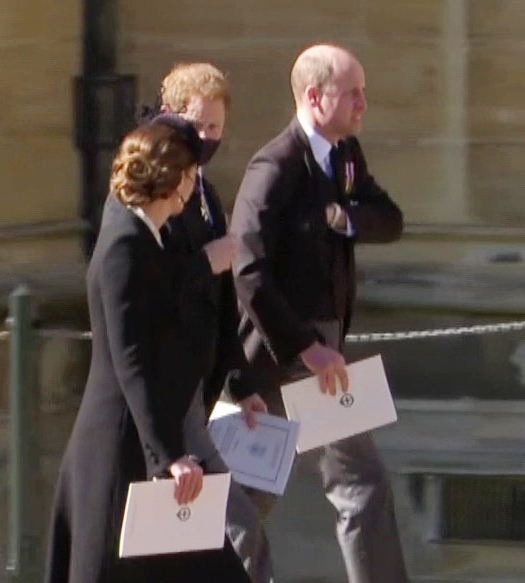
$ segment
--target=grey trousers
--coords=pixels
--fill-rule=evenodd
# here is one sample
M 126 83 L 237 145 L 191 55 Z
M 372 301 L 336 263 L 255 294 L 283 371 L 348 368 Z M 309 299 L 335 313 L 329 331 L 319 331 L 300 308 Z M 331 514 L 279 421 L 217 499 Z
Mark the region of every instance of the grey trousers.
M 273 583 L 273 573 L 268 540 L 260 520 L 258 510 L 240 485 L 232 480 L 229 492 L 226 515 L 226 533 L 243 564 L 253 583 Z M 203 460 L 207 473 L 219 473 L 229 471 L 227 467 L 213 443 L 207 430 L 205 409 L 203 404 L 202 391 L 198 390 L 192 402 L 184 422 L 184 434 L 185 448 L 187 452 L 195 455 Z
M 336 530 L 348 577 L 349 583 L 409 583 L 407 575 L 394 513 L 393 499 L 386 471 L 374 444 L 370 433 L 366 433 L 335 442 L 319 449 L 319 469 L 326 497 L 337 511 Z M 340 350 L 342 343 L 341 329 L 338 322 L 322 322 L 314 325 L 325 338 L 328 345 Z M 270 412 L 277 415 L 285 415 L 279 387 L 277 386 L 262 395 L 266 401 Z M 268 513 L 275 498 L 256 491 L 248 491 L 250 496 L 263 516 Z M 297 362 L 286 372 L 290 381 L 306 376 L 307 372 L 301 363 Z

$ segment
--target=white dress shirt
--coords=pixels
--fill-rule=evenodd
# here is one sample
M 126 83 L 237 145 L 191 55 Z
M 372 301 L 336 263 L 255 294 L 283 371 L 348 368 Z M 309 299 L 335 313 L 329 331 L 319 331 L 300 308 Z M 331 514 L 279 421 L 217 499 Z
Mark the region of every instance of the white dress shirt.
M 315 131 L 298 111 L 297 117 L 300 124 L 308 139 L 312 152 L 317 163 L 329 178 L 333 178 L 333 171 L 330 159 L 330 153 L 332 146 L 332 144 L 322 136 Z
M 312 152 L 316 161 L 323 171 L 329 178 L 333 178 L 333 171 L 330 159 L 330 152 L 332 147 L 331 143 L 318 133 L 315 130 L 301 114 L 300 110 L 297 114 L 297 118 L 308 139 Z M 332 229 L 338 233 L 351 237 L 354 233 L 348 213 L 344 211 L 346 216 L 346 228 L 341 230 L 336 228 Z

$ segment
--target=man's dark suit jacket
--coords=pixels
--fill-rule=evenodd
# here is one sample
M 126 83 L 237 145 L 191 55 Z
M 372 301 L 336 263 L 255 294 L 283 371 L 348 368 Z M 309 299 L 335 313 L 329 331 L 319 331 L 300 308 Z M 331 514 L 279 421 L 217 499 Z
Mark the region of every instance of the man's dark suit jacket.
M 248 166 L 235 203 L 231 229 L 238 238 L 238 253 L 234 265 L 234 278 L 241 309 L 241 332 L 249 361 L 257 361 L 260 353 L 269 353 L 279 365 L 289 364 L 319 337 L 310 322 L 317 320 L 330 320 L 336 317 L 334 306 L 334 252 L 343 252 L 345 260 L 340 266 L 339 281 L 345 282 L 347 298 L 343 320 L 343 333 L 348 330 L 355 291 L 355 273 L 354 244 L 359 243 L 386 243 L 400 238 L 403 223 L 401 212 L 368 172 L 366 162 L 357 139 L 351 138 L 340 144 L 345 160 L 354 162 L 354 179 L 351 191 L 346 193 L 327 178 L 315 160 L 307 138 L 298 121 L 294 119 L 286 129 L 254 155 Z M 325 212 L 326 204 L 336 201 L 348 212 L 354 233 L 351 238 L 337 233 L 328 227 Z
M 178 282 L 178 292 L 186 327 L 190 332 L 195 349 L 195 358 L 199 359 L 206 408 L 209 413 L 219 397 L 229 371 L 244 370 L 248 367 L 238 333 L 239 320 L 236 297 L 231 270 L 214 276 L 203 247 L 206 243 L 225 235 L 227 228 L 225 214 L 220 201 L 211 183 L 204 179 L 204 187 L 213 225 L 203 219 L 199 192 L 194 192 L 182 214 L 169 220 L 167 228 L 162 231 L 163 241 L 169 255 L 173 258 L 174 266 L 181 266 L 177 270 L 186 274 L 185 279 Z M 241 375 L 234 375 L 229 382 L 230 391 L 237 400 L 253 392 L 240 382 Z M 248 373 L 243 372 L 242 379 L 246 379 Z

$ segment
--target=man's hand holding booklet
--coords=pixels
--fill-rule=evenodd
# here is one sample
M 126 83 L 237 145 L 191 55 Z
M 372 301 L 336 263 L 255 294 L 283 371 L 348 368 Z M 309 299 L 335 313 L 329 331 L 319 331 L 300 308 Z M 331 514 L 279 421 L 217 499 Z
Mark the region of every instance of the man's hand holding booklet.
M 282 494 L 286 486 L 294 459 L 298 430 L 298 423 L 264 413 L 255 413 L 255 427 L 249 428 L 243 415 L 236 406 L 219 402 L 211 416 L 209 430 L 212 440 L 231 472 L 234 479 L 240 484 L 276 494 Z
M 318 378 L 313 376 L 281 387 L 282 396 L 288 418 L 300 424 L 297 446 L 297 452 L 299 453 L 397 421 L 397 417 L 380 354 L 345 366 L 348 377 L 348 389 L 345 393 L 338 387 L 336 395 L 320 392 Z

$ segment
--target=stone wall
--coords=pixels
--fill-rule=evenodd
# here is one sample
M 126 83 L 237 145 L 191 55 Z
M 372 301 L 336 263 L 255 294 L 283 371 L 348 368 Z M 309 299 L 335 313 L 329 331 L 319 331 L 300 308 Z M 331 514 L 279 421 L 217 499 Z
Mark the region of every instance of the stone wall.
M 72 77 L 79 72 L 80 60 L 81 3 L 74 0 L 59 4 L 48 0 L 37 2 L 22 0 L 16 3 L 0 0 L 0 56 L 3 72 L 0 82 L 0 145 L 2 152 L 0 159 L 0 173 L 2 177 L 2 195 L 0 199 L 0 225 L 10 225 L 14 223 L 72 218 L 77 215 L 78 163 L 72 141 L 73 129 Z
M 21 230 L 30 232 L 35 224 L 55 224 L 74 223 L 78 216 L 79 162 L 73 143 L 73 111 L 72 78 L 79 73 L 82 18 L 81 2 L 76 0 L 60 3 L 44 0 L 37 2 L 22 0 L 15 2 L 0 0 L 0 61 L 2 65 L 2 76 L 0 80 L 0 169 L 1 182 L 0 205 L 0 289 L 2 298 L 19 281 L 31 282 L 46 273 L 59 271 L 52 287 L 68 281 L 68 273 L 82 263 L 78 233 L 73 229 L 56 236 L 34 234 L 22 239 L 11 236 Z
M 472 0 L 415 0 L 393 3 L 377 0 L 326 1 L 321 12 L 318 5 L 296 1 L 280 2 L 232 0 L 215 4 L 204 2 L 181 2 L 168 10 L 162 0 L 147 3 L 127 3 L 121 14 L 121 69 L 138 73 L 142 99 L 152 99 L 159 78 L 175 61 L 203 59 L 215 62 L 229 73 L 234 97 L 229 127 L 229 138 L 217 173 L 228 175 L 227 182 L 235 187 L 249 155 L 288 120 L 292 110 L 287 73 L 296 53 L 304 45 L 321 40 L 332 40 L 353 48 L 366 66 L 369 107 L 362 139 L 376 173 L 400 201 L 410 222 L 492 222 L 482 200 L 477 207 L 470 202 L 479 199 L 475 185 L 485 181 L 479 175 L 487 165 L 476 153 L 476 145 L 501 148 L 502 143 L 512 142 L 511 160 L 496 161 L 516 195 L 522 183 L 520 175 L 512 171 L 524 157 L 518 145 L 525 121 L 525 84 L 522 35 L 525 30 L 519 0 L 486 1 Z M 518 209 L 524 204 L 516 200 Z
M 224 143 L 208 172 L 218 184 L 227 207 L 231 208 L 246 163 L 254 151 L 286 124 L 293 114 L 288 78 L 291 62 L 303 46 L 320 41 L 332 41 L 353 48 L 365 66 L 369 107 L 362 139 L 371 170 L 402 207 L 408 224 L 439 225 L 438 232 L 412 230 L 398 245 L 362 248 L 358 254 L 364 282 L 359 288 L 360 300 L 372 304 L 402 306 L 409 309 L 388 320 L 383 312 L 360 311 L 354 329 L 420 328 L 430 325 L 468 325 L 468 310 L 525 312 L 524 277 L 519 269 L 525 260 L 525 230 L 520 230 L 525 214 L 525 23 L 522 0 L 331 0 L 320 3 L 309 0 L 119 0 L 118 5 L 119 72 L 137 75 L 140 101 L 153 102 L 159 81 L 175 61 L 210 60 L 229 73 L 234 96 Z M 54 301 L 54 323 L 78 319 L 78 306 L 71 298 L 84 291 L 84 269 L 78 233 L 72 231 L 19 238 L 9 236 L 9 227 L 76 220 L 78 213 L 80 163 L 73 142 L 72 78 L 81 72 L 82 3 L 78 1 L 0 0 L 0 175 L 3 179 L 0 200 L 0 297 L 4 297 L 20 281 L 26 281 L 43 298 Z M 438 394 L 441 367 L 449 394 L 487 397 L 504 388 L 505 395 L 520 399 L 524 385 L 525 355 L 517 335 L 502 340 L 485 338 L 463 343 L 419 344 L 419 353 L 406 344 L 385 351 L 397 367 L 392 374 L 399 391 L 413 398 L 430 369 L 413 367 L 414 354 L 421 364 L 431 355 L 434 393 Z M 49 501 L 61 453 L 73 420 L 86 373 L 89 347 L 55 339 L 41 343 L 37 366 L 43 452 L 40 467 Z M 7 357 L 5 343 L 0 346 L 0 445 L 0 523 L 6 525 Z M 424 307 L 444 305 L 449 309 L 460 309 L 462 316 L 429 316 Z M 0 565 L 4 564 L 6 528 L 0 528 Z M 483 370 L 487 379 L 481 386 L 474 373 Z M 461 235 L 463 225 L 484 227 Z M 80 327 L 86 328 L 84 311 Z
M 210 60 L 229 73 L 234 96 L 224 143 L 208 173 L 219 185 L 227 207 L 231 208 L 244 168 L 252 153 L 285 125 L 294 112 L 287 80 L 291 63 L 302 46 L 319 41 L 333 41 L 353 48 L 365 66 L 369 105 L 362 140 L 372 171 L 402 207 L 408 224 L 464 225 L 520 227 L 525 213 L 525 142 L 522 137 L 525 123 L 525 47 L 521 0 L 406 0 L 394 3 L 383 0 L 328 0 L 322 4 L 297 0 L 232 0 L 128 1 L 118 4 L 118 72 L 137 74 L 140 101 L 153 101 L 158 83 L 174 62 L 185 60 Z M 78 218 L 79 156 L 73 145 L 72 78 L 81 71 L 82 4 L 76 0 L 65 5 L 0 0 L 0 53 L 5 70 L 0 83 L 0 168 L 3 190 L 0 200 L 0 228 L 45 221 L 65 221 Z M 37 237 L 23 243 L 0 241 L 0 268 L 9 284 L 51 259 L 67 272 L 82 264 L 78 233 L 70 233 L 51 242 Z M 387 248 L 364 248 L 360 255 L 361 263 L 456 263 L 465 259 L 473 265 L 484 265 L 487 252 L 471 253 L 475 235 L 467 243 L 419 236 Z M 497 248 L 497 236 L 487 244 Z
M 138 74 L 141 100 L 152 101 L 160 78 L 174 62 L 185 60 L 211 60 L 230 74 L 233 100 L 225 141 L 209 172 L 220 185 L 227 206 L 231 206 L 246 163 L 253 152 L 284 125 L 293 113 L 288 81 L 289 68 L 297 52 L 307 44 L 326 40 L 352 47 L 365 65 L 369 106 L 362 139 L 372 171 L 403 208 L 407 222 L 421 224 L 518 226 L 525 212 L 524 182 L 525 144 L 522 137 L 525 120 L 525 66 L 523 36 L 525 27 L 520 0 L 408 0 L 393 3 L 382 0 L 328 0 L 321 5 L 297 0 L 228 0 L 220 3 L 185 1 L 174 4 L 159 0 L 120 3 L 120 54 L 121 70 Z M 426 246 L 423 261 L 454 261 L 465 253 L 463 244 L 454 244 L 445 256 L 438 240 Z M 389 250 L 388 261 L 413 262 L 414 254 L 420 257 L 419 240 Z M 368 249 L 363 252 L 363 261 L 383 261 L 383 250 Z

